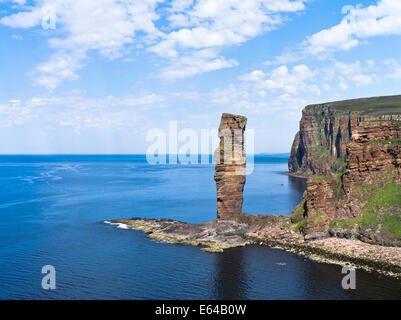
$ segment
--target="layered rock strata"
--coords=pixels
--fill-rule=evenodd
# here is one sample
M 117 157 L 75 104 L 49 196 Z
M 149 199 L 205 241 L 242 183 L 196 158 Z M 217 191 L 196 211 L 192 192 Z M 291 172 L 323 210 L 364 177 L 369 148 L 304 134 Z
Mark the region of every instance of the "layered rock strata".
M 330 172 L 337 172 L 345 170 L 347 144 L 352 141 L 352 133 L 361 122 L 371 120 L 401 120 L 401 96 L 391 96 L 387 97 L 381 97 L 334 102 L 324 104 L 312 105 L 307 106 L 303 111 L 300 123 L 300 130 L 296 135 L 291 150 L 291 155 L 288 162 L 289 173 L 293 175 L 306 177 L 316 174 L 326 174 Z
M 192 224 L 166 219 L 153 219 L 139 218 L 110 220 L 105 222 L 145 231 L 149 238 L 175 243 L 201 246 L 204 251 L 221 252 L 225 249 L 252 244 L 262 244 L 283 249 L 303 255 L 315 260 L 337 263 L 346 263 L 359 267 L 401 277 L 401 247 L 396 247 L 401 239 L 400 123 L 401 103 L 398 107 L 390 104 L 393 99 L 384 99 L 386 111 L 392 110 L 394 114 L 376 114 L 372 116 L 351 116 L 347 140 L 335 147 L 344 158 L 344 165 L 341 170 L 330 165 L 321 171 L 328 174 L 316 174 L 309 178 L 302 202 L 297 206 L 292 217 L 264 215 L 249 215 L 242 212 L 243 190 L 245 182 L 245 157 L 243 147 L 243 134 L 246 123 L 246 117 L 223 114 L 219 131 L 221 138 L 220 146 L 216 152 L 217 158 L 222 155 L 222 159 L 216 162 L 215 178 L 217 187 L 218 203 L 218 220 L 199 224 Z M 377 110 L 378 99 L 362 99 L 366 103 L 370 103 L 370 112 Z M 307 135 L 299 133 L 294 143 L 298 147 Z M 224 139 L 235 141 L 232 145 L 224 143 Z M 344 127 L 331 137 L 338 136 L 338 132 L 346 132 Z M 224 154 L 230 160 L 224 162 Z M 232 174 L 238 170 L 244 174 Z M 223 149 L 228 149 L 229 153 L 223 153 Z M 335 103 L 338 109 L 342 103 Z M 321 169 L 308 171 L 316 173 Z M 237 129 L 237 136 L 232 132 Z M 344 119 L 338 123 L 345 123 Z
M 234 220 L 241 216 L 242 212 L 243 196 L 243 192 L 246 179 L 246 161 L 244 149 L 244 135 L 247 118 L 242 116 L 224 113 L 222 116 L 219 131 L 220 143 L 215 152 L 215 169 L 214 180 L 216 181 L 217 199 L 217 219 L 222 220 Z
M 375 192 L 390 183 L 401 184 L 401 121 L 372 120 L 363 122 L 352 133 L 352 141 L 347 147 L 347 167 L 345 173 L 342 177 L 341 200 L 337 207 L 337 214 L 336 218 L 353 218 L 361 215 L 363 207 Z
M 348 135 L 347 142 L 337 146 L 332 145 L 333 153 L 327 153 L 328 158 L 325 158 L 326 167 L 321 167 L 314 157 L 311 163 L 304 155 L 305 172 L 314 172 L 307 181 L 307 187 L 303 200 L 295 210 L 292 219 L 297 225 L 297 229 L 303 233 L 309 238 L 323 238 L 327 235 L 348 238 L 357 238 L 365 242 L 389 246 L 401 246 L 401 109 L 401 100 L 390 108 L 380 102 L 390 100 L 394 102 L 398 97 L 381 98 L 357 100 L 359 110 L 351 109 L 347 129 Z M 303 145 L 298 141 L 301 135 L 308 137 L 309 132 L 302 124 L 306 122 L 315 123 L 319 121 L 311 118 L 310 110 L 314 109 L 315 117 L 319 119 L 319 114 L 315 106 L 306 108 L 307 117 L 300 121 L 303 131 L 295 139 L 294 144 Z M 334 168 L 331 156 L 336 156 L 336 150 L 344 150 L 344 166 L 340 168 Z M 319 146 L 316 141 L 306 140 L 310 145 L 301 148 L 312 150 L 318 148 L 327 150 L 327 139 L 321 139 Z M 330 106 L 322 105 L 322 112 L 325 113 Z M 344 122 L 344 114 L 338 118 L 339 123 Z M 374 114 L 367 115 L 367 110 L 375 110 Z M 334 137 L 330 134 L 319 137 Z M 344 130 L 339 126 L 340 133 Z

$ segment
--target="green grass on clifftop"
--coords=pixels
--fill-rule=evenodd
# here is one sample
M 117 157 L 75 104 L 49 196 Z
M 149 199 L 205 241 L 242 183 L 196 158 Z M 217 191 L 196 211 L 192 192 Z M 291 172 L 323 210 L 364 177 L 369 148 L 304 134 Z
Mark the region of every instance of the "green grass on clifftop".
M 306 202 L 305 195 L 302 200 L 296 207 L 293 211 L 292 215 L 290 217 L 290 221 L 293 223 L 297 223 L 304 219 L 305 217 L 305 200 Z
M 397 184 L 393 183 L 389 183 L 377 191 L 368 201 L 363 208 L 362 213 L 372 213 L 379 207 L 392 207 L 401 206 L 401 186 Z
M 348 100 L 311 105 L 307 106 L 306 109 L 312 111 L 316 109 L 320 111 L 322 106 L 326 106 L 331 107 L 334 111 L 341 112 L 347 112 L 351 111 L 360 112 L 363 114 L 368 115 L 393 114 L 401 114 L 401 94 L 396 96 L 377 97 Z
M 363 228 L 375 228 L 381 224 L 385 229 L 390 237 L 395 238 L 401 238 L 401 215 L 400 211 L 401 205 L 401 186 L 395 183 L 388 183 L 374 194 L 366 203 L 362 210 L 363 214 L 362 216 L 346 220 L 331 221 L 328 229 L 338 228 L 336 227 L 347 229 L 351 228 L 356 224 Z

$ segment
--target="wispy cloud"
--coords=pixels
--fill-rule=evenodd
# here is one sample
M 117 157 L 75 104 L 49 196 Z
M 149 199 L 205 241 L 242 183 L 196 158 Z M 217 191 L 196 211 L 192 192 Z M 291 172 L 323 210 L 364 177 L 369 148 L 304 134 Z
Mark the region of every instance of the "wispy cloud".
M 337 78 L 341 84 L 342 89 L 348 89 L 347 83 L 351 83 L 357 87 L 371 85 L 376 77 L 376 75 L 374 72 L 374 61 L 369 61 L 363 64 L 358 60 L 352 63 L 346 63 L 335 60 L 330 60 L 330 66 L 326 67 L 321 71 L 326 75 L 322 78 L 326 81 L 329 81 Z
M 349 12 L 340 23 L 330 28 L 326 29 L 314 34 L 307 39 L 305 43 L 307 49 L 310 53 L 319 55 L 324 54 L 328 51 L 348 50 L 360 44 L 366 39 L 377 36 L 392 35 L 401 35 L 401 2 L 393 0 L 380 0 L 377 4 L 366 7 L 359 6 L 355 7 L 345 7 L 345 11 Z
M 212 71 L 239 65 L 235 59 L 227 59 L 222 56 L 217 56 L 215 50 L 207 49 L 198 51 L 192 53 L 194 54 L 171 59 L 170 65 L 162 70 L 159 76 L 166 79 L 170 79 L 183 78 L 191 76 L 198 74 Z
M 266 89 L 274 91 L 280 90 L 294 95 L 300 91 L 310 91 L 319 92 L 319 90 L 313 83 L 316 72 L 311 70 L 308 66 L 303 64 L 295 66 L 291 69 L 290 69 L 285 65 L 278 67 L 269 72 L 265 73 L 261 70 L 257 70 L 239 77 L 240 80 L 253 82 L 258 89 L 262 90 L 266 90 Z
M 390 69 L 386 75 L 387 78 L 392 79 L 401 79 L 401 66 L 399 62 L 398 62 L 394 59 L 390 59 L 383 61 L 383 64 L 389 68 L 391 68 Z
M 124 127 L 132 127 L 136 125 L 142 114 L 146 112 L 149 108 L 153 109 L 163 106 L 163 97 L 154 93 L 145 93 L 143 94 L 118 97 L 112 96 L 108 96 L 100 98 L 93 98 L 84 96 L 80 94 L 72 94 L 60 96 L 55 96 L 35 97 L 26 101 L 16 100 L 11 100 L 0 105 L 0 127 L 8 127 L 24 125 L 31 121 L 52 127 L 63 126 L 71 127 L 78 131 L 89 128 L 108 130 L 117 130 Z
M 161 41 L 152 46 L 148 50 L 170 60 L 172 64 L 164 69 L 161 74 L 164 78 L 179 78 L 238 65 L 237 61 L 221 56 L 221 52 L 224 48 L 241 44 L 263 33 L 278 27 L 284 20 L 281 14 L 300 11 L 306 9 L 302 0 L 295 1 L 285 0 L 251 0 L 247 1 L 235 0 L 216 1 L 212 0 L 194 1 L 173 1 L 168 18 L 171 29 Z M 203 54 L 207 50 L 207 57 Z
M 84 1 L 68 0 L 35 0 L 31 6 L 25 6 L 25 1 L 19 0 L 20 12 L 1 18 L 0 23 L 12 28 L 32 28 L 42 25 L 43 10 L 50 7 L 54 8 L 57 32 L 48 33 L 50 46 L 54 52 L 50 60 L 42 63 L 31 74 L 35 76 L 36 83 L 53 90 L 66 80 L 75 80 L 79 77 L 77 72 L 84 67 L 88 60 L 87 53 L 91 50 L 97 51 L 100 55 L 109 59 L 126 58 L 136 50 L 152 52 L 168 62 L 168 66 L 161 70 L 159 76 L 168 79 L 187 77 L 202 73 L 238 65 L 236 60 L 224 57 L 221 52 L 225 48 L 243 43 L 263 33 L 278 27 L 285 20 L 282 14 L 305 10 L 304 0 L 252 0 L 248 1 L 236 0 L 176 0 L 172 1 L 154 0 L 88 0 Z
M 147 35 L 141 37 L 142 41 L 162 35 L 153 23 L 159 18 L 155 10 L 160 0 L 132 1 L 128 0 L 123 1 L 109 0 L 88 0 L 84 1 L 66 0 L 36 0 L 33 6 L 27 7 L 23 6 L 19 12 L 5 17 L 0 20 L 1 24 L 14 28 L 29 28 L 41 25 L 44 8 L 52 7 L 56 14 L 56 24 L 57 32 L 50 33 L 49 45 L 54 50 L 54 54 L 50 60 L 39 65 L 34 73 L 37 77 L 37 83 L 51 89 L 56 87 L 66 80 L 74 80 L 78 78 L 76 71 L 82 68 L 88 51 L 95 50 L 105 57 L 111 59 L 122 57 L 126 52 L 126 46 L 134 43 L 137 39 L 137 33 L 142 32 Z

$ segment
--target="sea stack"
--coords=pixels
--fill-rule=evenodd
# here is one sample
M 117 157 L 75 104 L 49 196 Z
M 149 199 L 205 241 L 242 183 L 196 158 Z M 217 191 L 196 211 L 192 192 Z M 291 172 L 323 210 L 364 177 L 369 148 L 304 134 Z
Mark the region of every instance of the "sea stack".
M 247 118 L 243 116 L 223 113 L 219 128 L 220 145 L 215 152 L 215 162 L 216 162 L 214 178 L 216 182 L 217 196 L 217 220 L 236 220 L 242 213 L 243 193 L 245 182 L 246 161 L 244 147 L 244 134 L 247 121 Z

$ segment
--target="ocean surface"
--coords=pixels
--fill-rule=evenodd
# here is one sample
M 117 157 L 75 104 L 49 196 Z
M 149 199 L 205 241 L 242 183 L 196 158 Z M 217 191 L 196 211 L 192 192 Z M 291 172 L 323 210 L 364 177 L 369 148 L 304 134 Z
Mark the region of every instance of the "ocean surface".
M 313 262 L 295 254 L 262 246 L 252 246 L 230 249 L 220 254 L 203 252 L 198 248 L 185 245 L 173 245 L 148 239 L 143 232 L 119 228 L 104 223 L 105 219 L 139 217 L 169 218 L 195 223 L 213 220 L 216 215 L 216 196 L 213 165 L 148 165 L 144 156 L 89 156 L 83 155 L 55 156 L 0 156 L 0 299 L 342 299 L 401 298 L 401 281 L 360 270 L 356 271 L 356 290 L 342 290 L 341 266 Z M 289 214 L 301 198 L 305 186 L 303 180 L 281 174 L 287 170 L 287 155 L 256 156 L 254 172 L 247 177 L 243 210 L 251 214 Z M 41 284 L 43 275 L 41 271 L 44 265 L 53 265 L 56 270 L 56 290 L 43 290 Z

